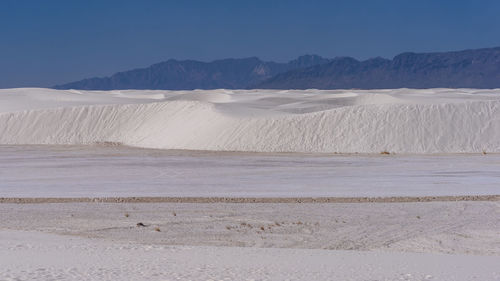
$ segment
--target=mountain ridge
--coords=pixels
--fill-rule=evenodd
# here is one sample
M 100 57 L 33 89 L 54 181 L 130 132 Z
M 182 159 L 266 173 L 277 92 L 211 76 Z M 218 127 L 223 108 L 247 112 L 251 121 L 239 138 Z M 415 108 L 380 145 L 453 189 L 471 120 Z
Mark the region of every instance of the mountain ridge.
M 57 89 L 107 90 L 120 89 L 156 89 L 179 90 L 206 89 L 228 88 L 229 89 L 248 88 L 261 82 L 277 74 L 291 70 L 331 61 L 316 55 L 305 55 L 286 63 L 278 63 L 270 61 L 263 61 L 256 57 L 252 57 L 236 59 L 230 58 L 204 62 L 193 60 L 179 60 L 171 59 L 143 68 L 139 68 L 127 71 L 118 72 L 109 77 L 94 77 L 53 87 Z
M 493 48 L 471 49 L 461 51 L 420 53 L 406 52 L 399 54 L 390 59 L 379 57 L 360 60 L 350 57 L 338 57 L 330 59 L 315 55 L 304 55 L 285 63 L 263 61 L 256 57 L 223 59 L 206 62 L 191 60 L 178 60 L 172 59 L 146 67 L 116 73 L 108 77 L 86 79 L 53 87 L 57 89 L 105 90 L 130 89 L 152 89 L 181 90 L 226 88 L 231 89 L 306 89 L 310 88 L 325 89 L 352 89 L 411 88 L 500 88 L 500 47 Z
M 494 48 L 472 49 L 467 50 L 448 52 L 421 53 L 407 52 L 396 55 L 393 59 L 376 58 L 360 61 L 350 57 L 336 58 L 326 64 L 288 71 L 277 75 L 257 85 L 258 88 L 281 89 L 305 89 L 309 88 L 326 89 L 349 89 L 353 88 L 362 89 L 403 88 L 500 88 L 500 47 Z

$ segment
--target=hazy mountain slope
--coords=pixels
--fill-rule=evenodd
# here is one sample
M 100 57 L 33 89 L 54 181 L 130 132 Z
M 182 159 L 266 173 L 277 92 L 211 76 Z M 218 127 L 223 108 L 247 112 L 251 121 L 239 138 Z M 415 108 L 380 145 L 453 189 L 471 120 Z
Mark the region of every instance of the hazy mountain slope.
M 178 90 L 201 89 L 210 89 L 225 88 L 230 89 L 247 88 L 257 84 L 279 73 L 302 67 L 308 67 L 317 64 L 330 62 L 331 61 L 318 56 L 310 55 L 306 55 L 298 58 L 287 63 L 266 62 L 254 57 L 241 59 L 228 59 L 218 60 L 211 62 L 202 62 L 191 60 L 171 60 L 153 65 L 147 68 L 138 69 L 116 73 L 110 77 L 98 78 L 92 78 L 62 85 L 54 86 L 58 89 L 76 89 L 99 90 L 124 89 L 165 89 Z
M 116 73 L 110 77 L 87 79 L 53 87 L 59 89 L 109 90 L 114 89 L 163 89 L 178 90 L 201 89 L 216 89 L 220 88 L 233 89 L 265 88 L 274 89 L 306 89 L 310 88 L 327 89 L 348 89 L 352 88 L 365 89 L 390 88 L 500 88 L 500 47 L 494 48 L 435 53 L 402 53 L 392 59 L 376 58 L 360 61 L 350 57 L 339 57 L 332 60 L 313 55 L 305 55 L 286 63 L 266 62 L 254 57 L 241 59 L 226 59 L 209 62 L 202 62 L 191 60 L 170 60 L 145 68 Z
M 361 61 L 349 57 L 337 58 L 326 64 L 293 70 L 279 74 L 257 85 L 256 88 L 289 89 L 305 89 L 309 88 L 328 89 L 341 89 L 358 88 L 362 89 L 385 88 L 435 88 L 439 87 L 460 88 L 500 88 L 500 48 L 481 49 L 438 53 L 405 53 L 395 56 L 392 60 L 377 58 Z

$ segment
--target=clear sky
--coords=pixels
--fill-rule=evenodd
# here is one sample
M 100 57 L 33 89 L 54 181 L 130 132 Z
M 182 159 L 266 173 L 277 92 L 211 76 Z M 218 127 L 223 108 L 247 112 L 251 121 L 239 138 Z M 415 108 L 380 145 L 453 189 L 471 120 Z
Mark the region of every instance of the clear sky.
M 218 0 L 195 1 L 183 0 L 172 1 L 136 0 L 24 0 L 0 0 L 0 87 L 49 86 L 89 77 L 109 75 L 117 71 L 146 66 L 172 58 L 179 59 L 193 59 L 207 61 L 223 58 L 256 56 L 265 60 L 286 61 L 304 54 L 318 54 L 326 57 L 351 56 L 360 59 L 378 56 L 390 58 L 403 51 L 429 52 L 500 46 L 500 1 L 496 0 L 365 0 L 328 1 Z

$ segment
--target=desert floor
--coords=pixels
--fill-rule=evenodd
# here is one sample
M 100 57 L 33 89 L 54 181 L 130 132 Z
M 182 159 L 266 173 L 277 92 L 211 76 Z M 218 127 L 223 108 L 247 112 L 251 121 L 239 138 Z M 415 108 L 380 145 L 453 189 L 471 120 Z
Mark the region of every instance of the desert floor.
M 459 201 L 451 202 L 362 203 L 98 203 L 0 204 L 0 280 L 6 280 L 425 280 L 500 280 L 500 201 Z

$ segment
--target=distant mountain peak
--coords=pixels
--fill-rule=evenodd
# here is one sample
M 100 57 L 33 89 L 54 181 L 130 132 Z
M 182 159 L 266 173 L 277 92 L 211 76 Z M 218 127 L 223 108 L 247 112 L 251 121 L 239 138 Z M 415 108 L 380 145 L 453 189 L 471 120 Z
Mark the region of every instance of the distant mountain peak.
M 469 88 L 500 88 L 500 47 L 459 51 L 426 53 L 405 52 L 397 55 L 392 59 L 377 57 L 361 61 L 351 57 L 337 57 L 330 59 L 312 54 L 306 54 L 286 63 L 263 61 L 256 57 L 219 59 L 209 62 L 202 62 L 194 60 L 179 60 L 171 59 L 143 68 L 120 72 L 109 77 L 84 79 L 76 82 L 55 86 L 58 89 L 108 90 L 117 89 L 163 89 L 178 90 L 226 88 L 231 89 L 263 88 L 296 89 L 316 88 L 323 89 L 357 88 L 362 89 L 385 88 L 430 88 L 434 87 Z
M 318 65 L 330 62 L 332 60 L 321 57 L 317 55 L 313 55 L 308 54 L 300 56 L 298 58 L 293 60 L 289 62 L 289 64 L 298 67 L 296 68 L 315 66 L 313 65 Z
M 263 61 L 256 57 L 218 59 L 210 62 L 203 62 L 192 60 L 178 60 L 172 59 L 152 65 L 146 68 L 140 68 L 128 71 L 119 72 L 109 77 L 86 79 L 54 87 L 58 89 L 75 89 L 98 90 L 125 89 L 165 89 L 178 90 L 201 89 L 215 89 L 219 88 L 242 89 L 251 87 L 279 73 L 299 68 L 327 62 L 328 60 L 316 55 L 306 55 L 287 63 L 279 63 Z
M 327 89 L 348 89 L 352 88 L 365 89 L 390 88 L 437 88 L 441 87 L 458 88 L 500 88 L 500 48 L 485 48 L 481 49 L 448 52 L 424 53 L 407 52 L 396 55 L 392 60 L 381 58 L 374 58 L 363 61 L 359 61 L 350 57 L 336 57 L 330 63 L 318 65 L 308 68 L 301 68 L 282 73 L 263 82 L 256 87 L 261 88 L 284 89 L 306 89 L 310 88 Z

